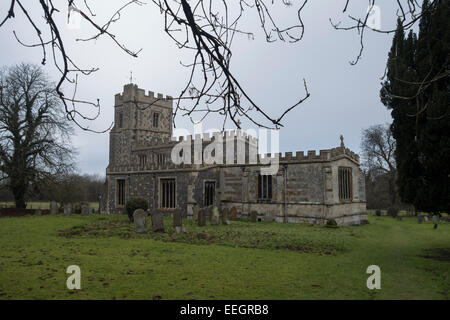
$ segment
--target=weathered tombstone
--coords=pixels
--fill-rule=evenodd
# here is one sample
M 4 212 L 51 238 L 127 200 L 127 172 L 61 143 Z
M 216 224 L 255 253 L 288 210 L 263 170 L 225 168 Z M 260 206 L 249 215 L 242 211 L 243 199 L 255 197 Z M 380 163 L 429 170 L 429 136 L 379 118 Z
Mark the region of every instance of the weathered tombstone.
M 267 222 L 273 222 L 274 220 L 273 214 L 269 212 L 267 212 L 264 217 L 264 221 Z
M 39 209 L 38 209 L 34 211 L 34 215 L 39 216 L 43 215 L 42 214 L 42 211 Z
M 164 232 L 164 228 L 163 217 L 162 212 L 158 210 L 153 210 L 151 215 L 152 223 L 152 230 L 155 232 Z
M 56 202 L 55 201 L 51 201 L 50 204 L 50 214 L 57 214 L 58 212 L 58 207 Z
M 198 220 L 198 214 L 199 210 L 198 206 L 195 205 L 193 208 L 193 220 L 196 221 Z
M 133 214 L 135 231 L 137 233 L 145 233 L 147 232 L 146 223 L 146 216 L 147 216 L 146 212 L 142 209 L 136 209 Z
M 95 211 L 94 208 L 89 208 L 89 214 L 94 214 Z
M 432 218 L 434 224 L 434 228 L 435 230 L 438 226 L 438 217 L 437 215 L 433 215 Z
M 88 215 L 89 213 L 89 206 L 86 204 L 82 204 L 81 207 L 81 215 Z
M 213 206 L 208 206 L 207 208 L 207 212 L 208 218 L 210 222 L 211 223 L 213 212 Z
M 424 216 L 424 221 L 427 222 L 429 221 L 427 220 L 429 220 L 427 216 Z
M 418 216 L 418 223 L 421 224 L 422 224 L 423 220 L 423 216 L 419 215 Z
M 238 214 L 236 207 L 232 207 L 230 211 L 230 219 L 233 220 L 237 220 L 237 212 Z
M 251 211 L 250 214 L 250 222 L 257 222 L 257 218 L 258 214 L 256 211 Z
M 214 205 L 212 209 L 211 212 L 212 210 L 211 219 L 211 225 L 218 225 L 219 223 L 219 209 L 215 206 Z
M 68 204 L 64 206 L 64 215 L 69 216 L 70 216 L 72 212 L 72 208 L 71 204 Z
M 205 226 L 206 224 L 206 214 L 205 212 L 206 208 L 200 208 L 198 212 L 198 226 Z
M 222 224 L 227 225 L 229 225 L 230 221 L 229 223 L 229 212 L 228 208 L 225 207 L 222 211 L 222 215 L 221 218 Z
M 184 227 L 182 225 L 182 213 L 181 209 L 178 208 L 174 210 L 173 217 L 173 225 L 176 231 L 176 233 L 180 233 L 185 231 Z

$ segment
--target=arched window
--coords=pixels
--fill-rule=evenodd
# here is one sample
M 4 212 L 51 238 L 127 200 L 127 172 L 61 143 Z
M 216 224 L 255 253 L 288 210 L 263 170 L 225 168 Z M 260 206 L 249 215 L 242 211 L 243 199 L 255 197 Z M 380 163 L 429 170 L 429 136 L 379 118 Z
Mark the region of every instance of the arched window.
M 214 204 L 215 188 L 215 181 L 205 181 L 204 188 L 204 204 L 205 206 L 209 206 Z

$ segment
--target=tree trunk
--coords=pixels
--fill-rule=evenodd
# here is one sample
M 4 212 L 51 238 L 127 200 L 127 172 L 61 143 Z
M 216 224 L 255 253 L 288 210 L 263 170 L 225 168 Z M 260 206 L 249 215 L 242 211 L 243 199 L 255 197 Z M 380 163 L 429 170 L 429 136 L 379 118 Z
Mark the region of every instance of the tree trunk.
M 21 186 L 13 187 L 12 190 L 14 196 L 16 209 L 17 208 L 25 209 L 26 208 L 25 197 L 26 191 L 27 191 L 25 186 L 23 185 L 19 185 Z
M 395 186 L 395 182 L 394 178 L 390 177 L 389 180 L 388 184 L 389 186 L 389 190 L 391 206 L 397 205 L 396 204 L 397 200 Z

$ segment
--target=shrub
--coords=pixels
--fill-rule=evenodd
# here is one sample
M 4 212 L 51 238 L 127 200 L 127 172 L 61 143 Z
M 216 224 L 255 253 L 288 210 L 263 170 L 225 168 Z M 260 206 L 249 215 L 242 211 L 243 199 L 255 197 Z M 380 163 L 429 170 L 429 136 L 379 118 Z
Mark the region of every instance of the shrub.
M 142 198 L 132 198 L 127 201 L 125 207 L 126 210 L 129 218 L 132 223 L 134 221 L 133 216 L 134 211 L 138 209 L 143 209 L 145 212 L 148 208 L 148 204 L 146 200 Z
M 387 209 L 387 215 L 395 218 L 396 217 L 397 217 L 399 210 L 397 207 L 393 206 L 392 206 Z
M 375 215 L 379 217 L 380 215 L 381 217 L 381 211 L 382 210 L 378 209 L 375 211 Z
M 77 214 L 81 214 L 81 205 L 80 203 L 77 203 L 73 204 L 73 209 L 72 207 L 73 213 Z
M 336 220 L 332 219 L 328 219 L 326 223 L 326 227 L 331 228 L 338 228 L 338 226 Z

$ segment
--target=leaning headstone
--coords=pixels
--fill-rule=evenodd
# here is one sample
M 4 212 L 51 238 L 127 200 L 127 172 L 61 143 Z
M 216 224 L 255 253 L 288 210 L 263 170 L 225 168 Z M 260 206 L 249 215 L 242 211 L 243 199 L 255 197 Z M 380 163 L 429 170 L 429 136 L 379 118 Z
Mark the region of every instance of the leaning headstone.
M 70 216 L 72 212 L 72 208 L 70 204 L 68 204 L 64 206 L 64 215 L 69 216 Z
M 435 230 L 438 226 L 438 217 L 437 215 L 433 215 L 432 218 L 434 224 L 434 228 Z
M 50 214 L 57 214 L 58 212 L 58 207 L 56 202 L 55 201 L 51 201 L 50 204 Z
M 222 224 L 227 225 L 229 225 L 230 221 L 229 223 L 229 212 L 228 208 L 225 207 L 222 211 L 222 215 L 221 218 Z
M 153 210 L 151 215 L 152 225 L 152 230 L 155 232 L 164 232 L 164 228 L 163 217 L 162 212 L 158 210 Z
M 219 223 L 219 209 L 215 206 L 214 205 L 212 209 L 211 220 L 211 225 L 218 225 Z
M 146 216 L 147 216 L 146 212 L 142 209 L 136 209 L 133 214 L 135 231 L 137 233 L 145 233 L 147 232 L 146 223 Z
M 184 227 L 182 225 L 182 213 L 181 209 L 178 208 L 174 210 L 173 217 L 173 225 L 176 231 L 176 233 L 181 233 L 185 231 Z
M 418 216 L 418 223 L 421 224 L 422 224 L 423 220 L 423 216 L 419 215 Z
M 34 215 L 39 216 L 43 215 L 42 214 L 42 211 L 39 209 L 38 209 L 34 211 Z
M 198 220 L 198 214 L 199 210 L 198 206 L 194 206 L 193 209 L 193 220 L 196 221 Z
M 82 204 L 81 207 L 81 215 L 88 215 L 89 213 L 89 206 L 86 204 Z
M 257 218 L 258 214 L 256 211 L 251 211 L 250 214 L 250 222 L 257 222 Z
M 237 212 L 238 214 L 236 207 L 232 207 L 230 211 L 230 219 L 233 220 L 237 220 Z
M 206 216 L 205 212 L 206 208 L 200 208 L 198 212 L 198 226 L 205 226 L 206 224 Z

